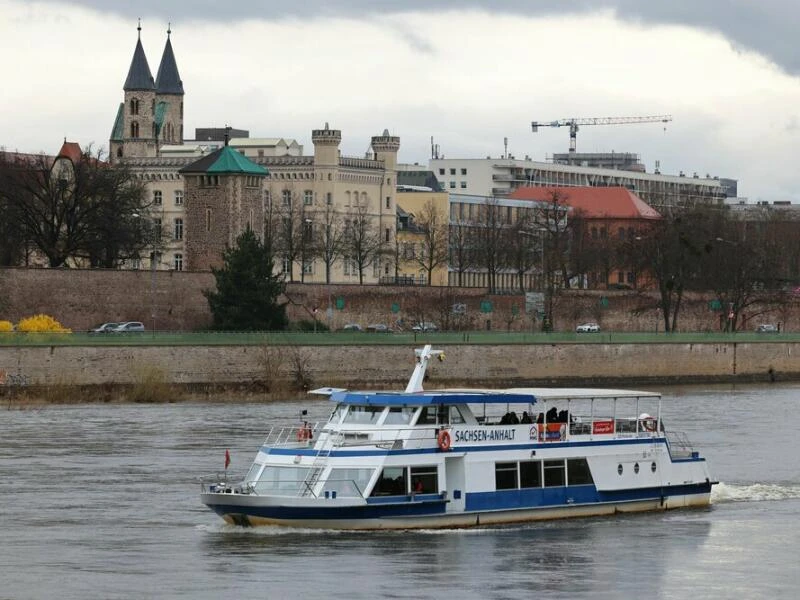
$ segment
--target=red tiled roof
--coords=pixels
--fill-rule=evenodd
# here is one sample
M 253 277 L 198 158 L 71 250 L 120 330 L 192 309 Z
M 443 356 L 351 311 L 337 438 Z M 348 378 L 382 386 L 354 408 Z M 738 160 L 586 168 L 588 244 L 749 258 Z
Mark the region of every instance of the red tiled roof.
M 558 193 L 560 198 L 559 203 L 582 211 L 587 218 L 642 219 L 660 219 L 661 215 L 628 189 L 621 187 L 557 187 L 531 186 L 517 188 L 509 195 L 509 199 L 545 201 L 552 201 L 554 192 Z
M 67 142 L 66 138 L 56 158 L 67 157 L 74 163 L 78 163 L 81 159 L 83 153 L 78 143 L 74 142 Z

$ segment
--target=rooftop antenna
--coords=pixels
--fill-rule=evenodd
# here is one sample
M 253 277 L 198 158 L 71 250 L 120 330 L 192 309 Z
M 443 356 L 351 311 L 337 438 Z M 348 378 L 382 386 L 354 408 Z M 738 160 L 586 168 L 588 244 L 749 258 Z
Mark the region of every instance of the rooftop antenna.
M 508 138 L 506 137 L 504 137 L 504 153 L 503 158 L 508 158 Z
M 229 145 L 230 134 L 231 128 L 230 126 L 226 124 L 225 126 L 224 139 L 224 145 L 227 146 Z

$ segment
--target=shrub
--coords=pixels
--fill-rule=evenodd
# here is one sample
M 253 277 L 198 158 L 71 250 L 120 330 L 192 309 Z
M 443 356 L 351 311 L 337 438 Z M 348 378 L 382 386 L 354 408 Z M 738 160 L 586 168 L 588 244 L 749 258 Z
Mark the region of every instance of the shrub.
M 67 333 L 71 333 L 71 330 L 62 326 L 59 322 L 49 315 L 40 314 L 29 317 L 20 320 L 17 326 L 17 330 L 21 332 L 44 332 Z
M 174 401 L 176 397 L 171 387 L 167 381 L 167 376 L 164 370 L 154 365 L 144 365 L 134 368 L 133 373 L 134 382 L 126 395 L 126 401 L 136 403 L 162 403 Z
M 325 323 L 319 321 L 315 321 L 309 319 L 305 319 L 294 322 L 290 324 L 290 330 L 305 332 L 311 332 L 315 331 L 319 332 L 328 331 L 329 329 Z
M 0 332 L 12 332 L 14 329 L 13 325 L 10 321 L 0 320 Z

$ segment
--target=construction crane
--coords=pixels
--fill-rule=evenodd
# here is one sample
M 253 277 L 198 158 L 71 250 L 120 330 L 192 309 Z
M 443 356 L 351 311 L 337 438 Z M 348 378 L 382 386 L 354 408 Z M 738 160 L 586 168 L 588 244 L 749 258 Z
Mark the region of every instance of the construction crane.
M 576 136 L 580 126 L 591 125 L 606 125 L 629 124 L 658 122 L 665 123 L 672 121 L 671 115 L 657 115 L 655 116 L 628 117 L 575 118 L 565 119 L 547 122 L 542 122 L 532 121 L 532 132 L 537 132 L 539 127 L 569 127 L 570 135 L 570 145 L 569 152 L 572 153 L 576 152 Z

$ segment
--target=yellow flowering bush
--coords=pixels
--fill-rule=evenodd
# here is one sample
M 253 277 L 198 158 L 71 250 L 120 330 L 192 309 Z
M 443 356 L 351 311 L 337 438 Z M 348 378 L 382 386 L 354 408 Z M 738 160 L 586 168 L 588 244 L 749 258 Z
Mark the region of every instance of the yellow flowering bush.
M 67 333 L 71 333 L 71 330 L 62 326 L 59 322 L 49 315 L 40 314 L 29 317 L 20 320 L 17 326 L 17 331 L 24 332 L 44 332 Z
M 9 332 L 13 331 L 13 325 L 10 321 L 0 320 L 0 332 Z

